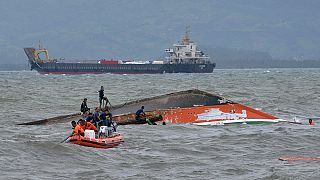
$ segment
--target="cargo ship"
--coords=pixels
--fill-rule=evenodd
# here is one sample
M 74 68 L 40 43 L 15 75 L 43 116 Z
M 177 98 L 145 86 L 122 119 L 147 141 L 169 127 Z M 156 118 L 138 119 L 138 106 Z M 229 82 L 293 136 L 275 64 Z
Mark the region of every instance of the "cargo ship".
M 104 73 L 125 74 L 149 74 L 172 73 L 212 73 L 216 65 L 215 63 L 210 60 L 210 57 L 197 48 L 197 44 L 189 39 L 188 30 L 180 43 L 173 44 L 173 48 L 165 49 L 167 56 L 164 60 L 146 61 L 137 61 L 115 60 L 108 60 L 104 59 L 98 60 L 88 60 L 72 61 L 52 59 L 49 58 L 49 54 L 47 49 L 43 48 L 39 45 L 39 49 L 33 48 L 23 48 L 27 56 L 32 70 L 36 70 L 41 74 L 100 74 Z

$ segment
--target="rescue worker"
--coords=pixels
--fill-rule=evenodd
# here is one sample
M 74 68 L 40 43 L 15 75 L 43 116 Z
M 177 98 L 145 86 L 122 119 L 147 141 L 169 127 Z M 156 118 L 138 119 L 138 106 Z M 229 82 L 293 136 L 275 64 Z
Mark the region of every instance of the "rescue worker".
M 140 108 L 136 113 L 136 117 L 135 117 L 137 121 L 139 121 L 144 120 L 145 116 L 144 110 L 144 106 L 141 106 L 141 110 Z
M 87 103 L 87 98 L 84 98 L 83 102 L 82 102 L 80 110 L 83 114 L 88 111 L 90 111 L 90 108 L 88 108 Z
M 82 119 L 80 119 L 77 124 L 73 130 L 73 135 L 75 136 L 79 135 L 77 136 L 84 136 L 84 130 L 81 126 L 82 120 L 85 121 Z
M 94 124 L 93 120 L 94 122 L 93 118 L 93 115 L 90 111 L 90 114 L 89 112 L 85 120 L 88 122 L 89 122 L 93 124 Z
M 113 125 L 112 118 L 112 113 L 111 113 L 107 110 L 105 111 L 106 115 L 106 121 L 107 119 L 106 125 L 109 127 L 111 127 L 112 123 Z
M 102 103 L 105 98 L 104 97 L 104 88 L 102 85 L 99 91 L 98 90 L 99 94 L 99 100 L 100 106 L 99 107 L 101 108 Z
M 76 121 L 72 121 L 71 123 L 72 127 L 72 134 L 69 136 L 73 136 L 74 134 L 74 130 L 77 125 Z
M 94 112 L 92 117 L 93 121 L 93 124 L 97 127 L 98 127 L 98 123 L 100 120 L 99 115 L 100 117 L 100 109 L 101 108 L 97 107 L 95 108 L 95 112 Z
M 107 126 L 107 115 L 106 111 L 103 111 L 100 115 L 100 120 L 102 120 L 98 123 L 99 125 L 100 126 Z
M 75 134 L 73 135 L 79 135 L 84 136 L 84 132 L 86 129 L 91 130 L 95 130 L 93 131 L 97 132 L 97 128 L 91 123 L 90 122 L 86 122 L 84 119 L 80 119 L 78 122 L 78 124 L 74 129 L 73 133 Z
M 72 127 L 73 130 L 75 128 L 77 124 L 76 121 L 72 121 L 71 123 Z
M 83 130 L 89 129 L 87 130 L 95 130 L 93 131 L 97 132 L 97 129 L 93 124 L 82 119 L 80 122 L 80 126 L 82 127 Z

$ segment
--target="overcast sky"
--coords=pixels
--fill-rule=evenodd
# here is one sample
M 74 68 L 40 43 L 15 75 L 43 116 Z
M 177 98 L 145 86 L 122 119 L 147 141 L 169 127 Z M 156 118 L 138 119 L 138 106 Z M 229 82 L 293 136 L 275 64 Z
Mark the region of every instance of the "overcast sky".
M 182 38 L 186 26 L 190 26 L 191 36 L 200 46 L 208 48 L 222 47 L 227 48 L 262 51 L 269 52 L 273 58 L 289 58 L 298 57 L 304 59 L 320 59 L 320 16 L 319 12 L 320 6 L 320 0 L 179 0 L 116 0 L 112 1 L 106 0 L 34 0 L 30 1 L 18 0 L 0 0 L 0 64 L 16 63 L 26 63 L 26 57 L 22 47 L 36 47 L 40 40 L 45 47 L 49 49 L 49 55 L 53 58 L 84 59 L 155 59 L 164 56 L 164 50 Z

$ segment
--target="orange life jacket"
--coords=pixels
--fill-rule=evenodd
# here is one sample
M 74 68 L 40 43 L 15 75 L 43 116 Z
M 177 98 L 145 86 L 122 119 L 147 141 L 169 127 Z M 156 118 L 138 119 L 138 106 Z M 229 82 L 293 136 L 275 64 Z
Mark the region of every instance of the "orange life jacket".
M 73 130 L 73 135 L 84 135 L 84 129 L 79 125 L 77 125 Z
M 97 128 L 91 123 L 89 122 L 85 122 L 85 124 L 81 126 L 82 125 L 80 125 L 83 130 L 89 129 L 87 130 L 95 130 L 93 131 L 97 132 Z

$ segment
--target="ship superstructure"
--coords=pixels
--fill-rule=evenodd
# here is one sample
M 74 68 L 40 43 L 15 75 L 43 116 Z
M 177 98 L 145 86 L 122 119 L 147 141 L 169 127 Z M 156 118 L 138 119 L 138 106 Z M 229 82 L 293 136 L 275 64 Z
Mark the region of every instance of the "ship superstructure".
M 177 44 L 173 44 L 174 48 L 164 50 L 168 55 L 166 58 L 167 61 L 172 64 L 182 63 L 187 64 L 201 64 L 210 63 L 210 60 L 209 62 L 210 57 L 206 55 L 201 51 L 197 49 L 197 44 L 192 41 L 190 41 L 189 36 L 189 31 L 187 30 L 185 35 L 182 39 L 182 41 Z

